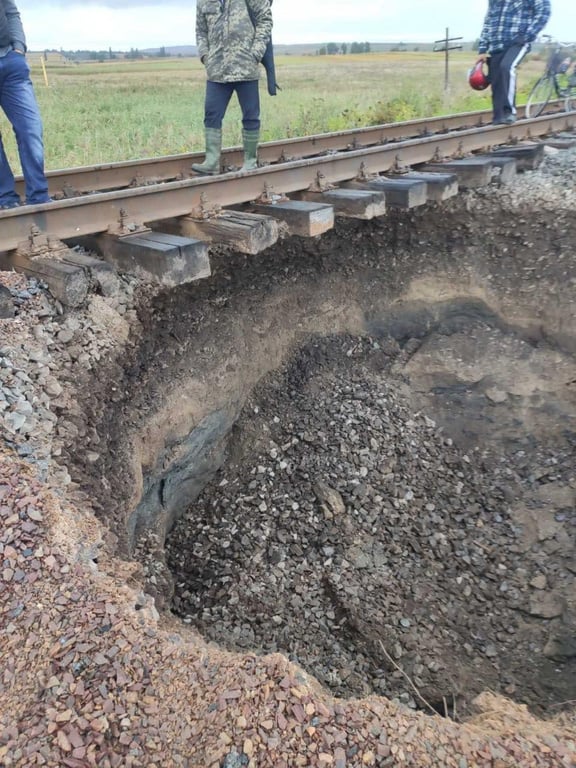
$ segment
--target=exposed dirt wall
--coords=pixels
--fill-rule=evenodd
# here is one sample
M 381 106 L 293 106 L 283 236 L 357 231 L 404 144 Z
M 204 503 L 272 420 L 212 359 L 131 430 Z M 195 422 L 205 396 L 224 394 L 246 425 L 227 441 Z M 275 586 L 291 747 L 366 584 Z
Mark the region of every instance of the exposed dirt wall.
M 339 222 L 336 230 L 316 242 L 293 239 L 269 253 L 251 258 L 222 254 L 210 283 L 187 287 L 157 297 L 141 310 L 142 334 L 120 366 L 96 386 L 101 391 L 87 403 L 97 434 L 113 449 L 95 468 L 79 467 L 93 475 L 96 496 L 103 476 L 113 485 L 119 532 L 126 546 L 133 546 L 135 533 L 143 526 L 156 528 L 162 536 L 222 461 L 226 436 L 254 385 L 310 335 L 347 332 L 389 336 L 399 341 L 422 337 L 439 325 L 482 316 L 535 342 L 543 338 L 569 351 L 574 348 L 576 317 L 572 295 L 576 273 L 571 256 L 575 225 L 570 213 L 539 211 L 521 217 L 518 211 L 494 208 L 494 201 L 470 194 L 448 205 L 408 215 L 398 214 L 370 223 Z

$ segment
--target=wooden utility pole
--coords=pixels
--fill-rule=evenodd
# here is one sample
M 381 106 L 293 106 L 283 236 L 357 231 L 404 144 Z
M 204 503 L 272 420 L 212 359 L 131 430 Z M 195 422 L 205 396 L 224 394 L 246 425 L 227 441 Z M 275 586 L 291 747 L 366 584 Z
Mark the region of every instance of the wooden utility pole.
M 460 37 L 450 38 L 449 28 L 445 28 L 445 36 L 443 39 L 435 41 L 433 50 L 436 52 L 445 52 L 445 64 L 444 87 L 445 92 L 449 90 L 449 51 L 451 50 L 462 49 L 462 44 L 460 41 L 464 38 Z

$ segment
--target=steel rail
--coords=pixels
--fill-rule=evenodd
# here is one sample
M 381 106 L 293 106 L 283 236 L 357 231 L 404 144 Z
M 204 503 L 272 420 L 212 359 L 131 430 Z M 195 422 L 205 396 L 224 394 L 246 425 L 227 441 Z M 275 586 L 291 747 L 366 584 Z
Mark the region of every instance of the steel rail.
M 316 156 L 329 152 L 343 151 L 457 130 L 488 125 L 492 116 L 491 111 L 478 111 L 374 126 L 264 143 L 259 146 L 259 160 L 264 165 Z M 153 183 L 159 183 L 194 177 L 191 164 L 202 160 L 205 153 L 185 153 L 176 155 L 147 158 L 124 162 L 49 171 L 47 175 L 51 195 L 69 197 L 96 192 L 110 191 Z M 242 147 L 234 147 L 223 150 L 223 167 L 239 167 L 242 163 Z M 17 189 L 20 195 L 24 196 L 24 183 L 22 177 L 17 178 Z M 519 110 L 519 116 L 524 118 L 525 110 L 522 106 Z M 558 109 L 558 104 L 551 103 L 549 110 Z
M 120 223 L 148 224 L 171 218 L 189 215 L 211 206 L 228 206 L 258 199 L 264 193 L 288 194 L 308 189 L 321 178 L 326 182 L 339 183 L 366 174 L 375 174 L 400 167 L 412 166 L 481 150 L 486 151 L 493 146 L 576 128 L 576 112 L 543 116 L 509 126 L 493 126 L 450 133 L 272 165 L 246 173 L 239 172 L 196 178 L 98 194 L 0 212 L 0 251 L 11 251 L 28 240 L 32 231 L 37 231 L 66 240 L 117 229 Z

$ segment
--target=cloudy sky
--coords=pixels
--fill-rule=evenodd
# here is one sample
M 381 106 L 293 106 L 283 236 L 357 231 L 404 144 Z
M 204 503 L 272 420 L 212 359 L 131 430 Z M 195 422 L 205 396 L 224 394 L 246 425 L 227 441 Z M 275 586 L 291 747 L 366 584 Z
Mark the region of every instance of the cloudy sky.
M 449 27 L 452 35 L 473 39 L 478 36 L 488 0 L 362 0 L 274 0 L 274 40 L 279 43 L 348 42 L 357 40 L 380 41 L 426 41 L 443 37 L 445 26 Z M 190 44 L 194 43 L 195 0 L 47 0 L 17 0 L 31 49 L 59 48 L 70 49 L 125 49 Z M 561 39 L 573 28 L 574 0 L 553 0 L 553 15 L 547 31 Z

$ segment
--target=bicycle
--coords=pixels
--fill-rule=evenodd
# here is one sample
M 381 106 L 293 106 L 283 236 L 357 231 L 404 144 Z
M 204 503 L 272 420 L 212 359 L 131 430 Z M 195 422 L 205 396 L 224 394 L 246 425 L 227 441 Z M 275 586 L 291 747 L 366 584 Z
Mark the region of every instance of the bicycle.
M 527 101 L 525 114 L 527 118 L 536 117 L 541 115 L 550 101 L 556 99 L 564 99 L 564 111 L 571 111 L 576 109 L 576 56 L 574 52 L 576 44 L 556 42 L 552 46 L 552 41 L 549 37 L 548 46 L 550 50 L 547 61 L 545 74 L 537 80 L 532 88 Z M 568 48 L 573 50 L 568 52 Z

